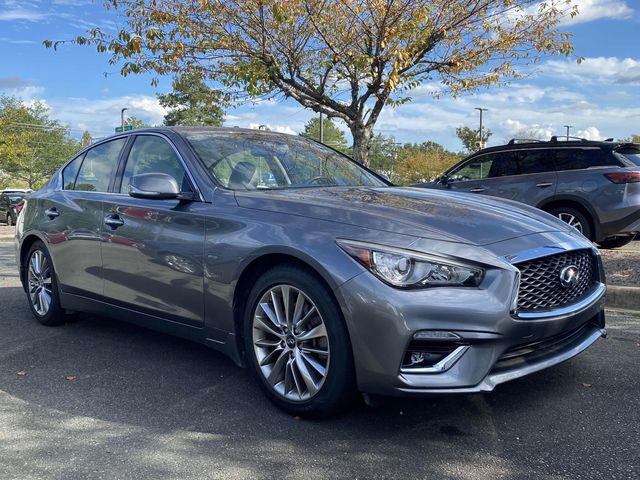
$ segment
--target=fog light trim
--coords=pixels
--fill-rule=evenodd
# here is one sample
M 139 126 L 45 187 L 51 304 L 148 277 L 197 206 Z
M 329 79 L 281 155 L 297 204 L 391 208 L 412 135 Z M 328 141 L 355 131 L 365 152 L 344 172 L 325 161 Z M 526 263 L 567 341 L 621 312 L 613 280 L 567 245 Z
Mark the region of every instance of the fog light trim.
M 403 367 L 400 370 L 402 374 L 436 374 L 444 372 L 450 369 L 467 351 L 471 347 L 468 345 L 463 345 L 458 347 L 454 350 L 446 357 L 434 365 L 429 367 L 415 367 L 417 368 Z

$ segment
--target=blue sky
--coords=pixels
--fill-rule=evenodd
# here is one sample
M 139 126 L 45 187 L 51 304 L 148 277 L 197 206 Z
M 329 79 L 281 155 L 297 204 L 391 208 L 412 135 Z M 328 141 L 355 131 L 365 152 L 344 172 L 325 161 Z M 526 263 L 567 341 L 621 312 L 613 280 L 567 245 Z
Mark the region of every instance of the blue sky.
M 627 137 L 634 133 L 640 134 L 640 0 L 574 0 L 582 14 L 562 27 L 574 33 L 575 55 L 586 58 L 580 66 L 573 59 L 557 58 L 543 61 L 529 77 L 504 86 L 453 99 L 445 97 L 435 101 L 423 88 L 413 93 L 414 102 L 384 112 L 378 123 L 377 131 L 394 137 L 399 142 L 437 141 L 454 150 L 462 148 L 455 136 L 455 127 L 463 125 L 477 128 L 478 118 L 474 107 L 488 108 L 484 123 L 495 133 L 489 144 L 497 144 L 524 130 L 535 131 L 550 135 L 563 133 L 565 124 L 574 125 L 573 133 L 590 138 Z M 171 78 L 163 79 L 157 87 L 151 86 L 149 76 L 120 77 L 116 67 L 108 65 L 108 55 L 99 54 L 89 47 L 64 46 L 55 52 L 42 47 L 42 40 L 69 39 L 96 25 L 109 29 L 117 27 L 117 16 L 104 10 L 101 0 L 0 0 L 0 93 L 19 96 L 27 102 L 39 99 L 50 107 L 52 116 L 69 126 L 75 137 L 87 128 L 95 138 L 108 135 L 119 122 L 119 110 L 125 106 L 131 108 L 131 114 L 153 124 L 161 123 L 164 112 L 157 102 L 155 95 L 170 90 Z M 293 133 L 300 131 L 312 114 L 294 102 L 273 102 L 269 101 L 228 110 L 226 123 L 231 126 L 249 127 L 266 124 L 277 130 Z

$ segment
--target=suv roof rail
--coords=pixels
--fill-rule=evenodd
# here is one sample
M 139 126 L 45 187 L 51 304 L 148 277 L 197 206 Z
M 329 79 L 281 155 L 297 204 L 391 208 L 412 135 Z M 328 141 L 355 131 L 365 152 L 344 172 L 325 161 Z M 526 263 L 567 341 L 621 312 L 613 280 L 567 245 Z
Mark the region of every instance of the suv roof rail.
M 511 138 L 513 139 L 509 140 L 508 145 L 513 145 L 517 143 L 545 143 L 545 141 L 543 140 L 536 139 L 516 138 Z
M 555 143 L 562 139 L 566 141 L 575 140 L 577 140 L 583 142 L 588 142 L 589 140 L 584 138 L 572 136 L 560 135 L 562 136 L 552 136 L 550 140 L 550 142 L 554 142 Z

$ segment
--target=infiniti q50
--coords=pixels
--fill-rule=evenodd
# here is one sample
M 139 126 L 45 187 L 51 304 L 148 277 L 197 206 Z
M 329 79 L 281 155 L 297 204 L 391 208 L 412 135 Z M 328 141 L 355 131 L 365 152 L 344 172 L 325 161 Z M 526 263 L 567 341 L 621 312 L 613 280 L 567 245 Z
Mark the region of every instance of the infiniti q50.
M 20 275 L 32 313 L 44 325 L 59 325 L 75 312 L 92 312 L 189 338 L 224 352 L 239 365 L 248 367 L 268 397 L 284 410 L 297 415 L 324 416 L 345 408 L 356 394 L 409 395 L 490 391 L 500 383 L 549 367 L 579 354 L 604 334 L 604 276 L 598 251 L 578 231 L 548 214 L 516 202 L 455 192 L 396 187 L 334 150 L 304 138 L 254 130 L 194 128 L 156 128 L 127 132 L 90 145 L 61 168 L 44 188 L 29 197 L 17 220 L 16 247 Z

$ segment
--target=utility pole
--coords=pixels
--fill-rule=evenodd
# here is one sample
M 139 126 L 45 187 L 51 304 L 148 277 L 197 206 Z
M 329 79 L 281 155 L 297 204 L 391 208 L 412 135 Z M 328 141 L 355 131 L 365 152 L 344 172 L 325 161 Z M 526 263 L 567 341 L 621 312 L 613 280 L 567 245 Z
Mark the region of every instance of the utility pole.
M 125 125 L 124 114 L 125 111 L 129 110 L 129 108 L 122 108 L 120 114 L 121 112 L 121 124 L 122 132 L 124 133 L 125 130 L 124 129 Z
M 485 108 L 475 107 L 475 109 L 479 111 L 479 148 L 482 149 L 484 145 L 483 140 L 483 112 L 485 112 L 489 110 Z
M 319 112 L 319 139 L 320 143 L 324 143 L 324 137 L 323 118 L 323 113 L 321 112 Z
M 569 141 L 570 133 L 570 129 L 574 127 L 570 125 L 566 125 L 564 126 L 566 129 L 566 140 Z

